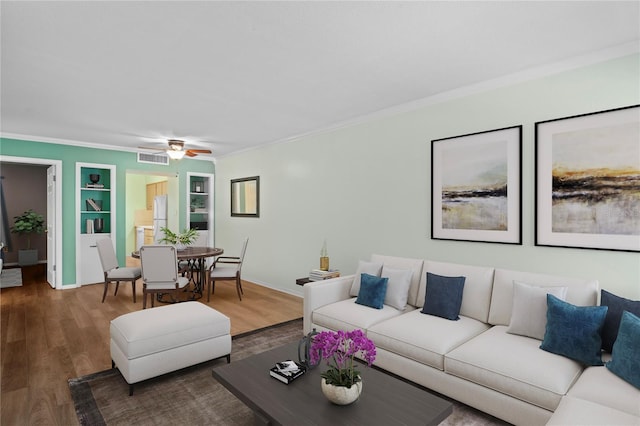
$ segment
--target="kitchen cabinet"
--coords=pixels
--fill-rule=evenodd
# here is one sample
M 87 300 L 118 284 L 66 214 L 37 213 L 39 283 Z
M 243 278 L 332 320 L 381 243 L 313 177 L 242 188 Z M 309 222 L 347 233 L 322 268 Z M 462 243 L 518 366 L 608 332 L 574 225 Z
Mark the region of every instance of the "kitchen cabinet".
M 87 284 L 104 283 L 104 275 L 96 244 L 98 239 L 110 238 L 109 234 L 95 234 L 82 234 L 79 238 L 80 243 L 77 247 L 77 259 L 76 275 L 77 284 L 83 285 Z
M 145 228 L 144 231 L 144 245 L 153 245 L 154 243 L 154 230 L 151 228 Z
M 96 240 L 103 238 L 110 238 L 113 243 L 115 239 L 116 219 L 115 213 L 116 201 L 116 165 L 85 163 L 76 163 L 76 281 L 77 285 L 100 283 L 104 281 L 101 262 L 97 251 Z
M 163 195 L 167 194 L 167 181 L 160 181 L 162 182 L 151 183 L 146 185 L 146 210 L 153 210 L 153 203 L 155 196 L 159 195 Z
M 149 226 L 136 226 L 136 251 L 140 249 L 141 246 L 146 245 L 154 245 L 153 231 L 153 227 Z

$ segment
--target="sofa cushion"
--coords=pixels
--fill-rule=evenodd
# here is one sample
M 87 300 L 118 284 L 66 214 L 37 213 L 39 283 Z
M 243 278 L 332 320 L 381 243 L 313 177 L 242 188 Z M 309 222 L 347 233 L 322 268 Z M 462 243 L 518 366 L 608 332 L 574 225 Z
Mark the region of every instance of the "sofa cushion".
M 493 285 L 488 322 L 494 325 L 509 325 L 512 312 L 513 300 L 513 281 L 525 282 L 531 285 L 548 286 L 567 286 L 566 301 L 575 305 L 582 306 L 593 306 L 597 303 L 598 289 L 599 285 L 597 280 L 591 280 L 579 278 L 561 277 L 549 275 L 500 269 L 496 269 Z
M 622 312 L 627 311 L 637 316 L 640 316 L 640 301 L 634 301 L 613 294 L 605 290 L 601 290 L 601 305 L 608 307 L 605 323 L 602 332 L 602 348 L 607 351 L 611 352 L 618 333 Z
M 640 389 L 640 319 L 628 311 L 623 312 L 617 338 L 613 346 L 612 359 L 606 364 L 606 368 L 627 382 Z
M 413 271 L 409 269 L 397 269 L 383 266 L 381 276 L 382 277 L 388 278 L 388 282 L 386 294 L 384 299 L 384 303 L 400 310 L 405 310 L 407 304 L 408 294 L 411 282 Z
M 361 280 L 361 274 L 364 273 L 375 276 L 380 277 L 381 272 L 382 268 L 382 263 L 369 262 L 363 261 L 359 261 L 358 267 L 353 280 L 353 283 L 350 290 L 350 296 L 357 297 L 359 293 Z
M 590 401 L 614 408 L 621 411 L 640 417 L 640 390 L 620 378 L 603 366 L 595 366 L 586 368 L 567 394 L 569 396 Z M 606 392 L 602 391 L 606 388 Z
M 461 316 L 459 321 L 450 321 L 440 317 L 421 314 L 418 309 L 376 324 L 367 330 L 367 335 L 378 347 L 438 369 L 443 370 L 444 366 L 444 355 L 465 342 L 487 330 L 489 325 L 467 317 Z
M 605 425 L 628 426 L 638 426 L 640 422 L 639 418 L 607 406 L 594 402 L 571 397 L 565 396 L 551 418 L 546 424 L 548 426 L 600 426 Z
M 425 300 L 421 313 L 438 316 L 450 320 L 458 320 L 462 300 L 465 281 L 465 277 L 450 277 L 433 274 L 427 271 L 427 282 Z
M 460 315 L 466 316 L 486 323 L 488 318 L 490 306 L 494 269 L 487 267 L 471 266 L 451 263 L 430 261 L 425 261 L 424 273 L 422 275 L 418 295 L 417 306 L 422 307 L 425 299 L 426 287 L 426 272 L 430 272 L 438 275 L 449 276 L 465 276 L 465 283 L 460 311 Z
M 508 333 L 516 334 L 543 340 L 546 326 L 547 306 L 547 294 L 552 294 L 562 300 L 565 298 L 567 287 L 546 287 L 532 286 L 525 283 L 514 282 L 513 310 L 509 326 L 507 330 Z
M 385 266 L 396 269 L 408 269 L 412 271 L 411 283 L 408 295 L 408 305 L 417 306 L 416 301 L 418 290 L 420 283 L 424 261 L 420 259 L 407 258 L 388 256 L 373 254 L 371 257 L 371 262 L 377 263 L 381 263 Z
M 402 314 L 407 311 L 401 311 L 387 305 L 383 305 L 382 309 L 375 309 L 355 303 L 356 298 L 351 298 L 323 306 L 315 310 L 312 314 L 312 324 L 314 324 L 334 331 L 341 330 L 349 331 L 357 328 L 366 330 L 374 324 Z
M 551 411 L 555 410 L 562 397 L 579 376 L 583 368 L 578 362 L 539 349 L 539 341 L 522 336 L 506 333 L 507 326 L 494 326 L 485 332 L 454 349 L 445 356 L 445 371 L 451 374 Z
M 547 323 L 544 338 L 539 348 L 560 355 L 566 356 L 587 365 L 602 365 L 601 352 L 601 340 L 600 333 L 606 315 L 607 307 L 595 306 L 579 307 L 563 301 L 552 295 L 547 293 Z
M 355 303 L 377 309 L 382 309 L 383 306 L 388 284 L 388 278 L 382 278 L 363 273 L 361 276 L 361 280 L 360 289 Z

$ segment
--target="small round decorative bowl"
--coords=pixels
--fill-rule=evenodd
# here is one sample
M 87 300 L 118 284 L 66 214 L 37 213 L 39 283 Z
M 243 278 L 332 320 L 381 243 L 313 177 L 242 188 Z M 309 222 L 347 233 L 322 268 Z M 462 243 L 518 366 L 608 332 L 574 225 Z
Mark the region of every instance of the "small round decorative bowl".
M 99 182 L 100 178 L 100 175 L 98 174 L 90 174 L 89 177 L 90 181 L 95 184 Z

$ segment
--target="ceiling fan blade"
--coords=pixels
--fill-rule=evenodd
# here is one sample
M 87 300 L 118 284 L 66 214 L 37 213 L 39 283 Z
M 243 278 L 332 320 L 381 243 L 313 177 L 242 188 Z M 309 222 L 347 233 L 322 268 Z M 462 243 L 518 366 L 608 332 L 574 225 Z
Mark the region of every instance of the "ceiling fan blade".
M 193 153 L 197 153 L 210 154 L 212 153 L 212 151 L 207 149 L 187 149 L 187 151 L 189 151 Z
M 185 153 L 185 155 L 189 157 L 193 157 L 197 156 L 197 154 L 192 152 L 190 151 L 192 150 L 186 150 Z

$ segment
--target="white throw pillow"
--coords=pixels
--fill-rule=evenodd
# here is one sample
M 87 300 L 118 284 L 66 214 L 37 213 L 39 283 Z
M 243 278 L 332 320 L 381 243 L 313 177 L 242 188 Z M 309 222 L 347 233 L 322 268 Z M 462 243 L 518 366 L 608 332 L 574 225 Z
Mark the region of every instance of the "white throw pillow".
M 531 285 L 525 283 L 513 281 L 513 305 L 510 323 L 506 333 L 516 334 L 543 340 L 545 332 L 547 320 L 547 294 L 551 294 L 564 301 L 568 287 L 543 287 Z
M 413 271 L 409 270 L 388 268 L 387 266 L 383 266 L 381 274 L 381 277 L 388 278 L 387 290 L 384 301 L 384 304 L 388 305 L 400 310 L 404 310 L 407 304 L 409 288 L 410 288 Z
M 357 297 L 359 293 L 360 289 L 361 274 L 364 273 L 378 277 L 380 277 L 381 271 L 383 266 L 382 263 L 369 262 L 363 261 L 359 261 L 359 263 L 350 292 L 351 297 Z

